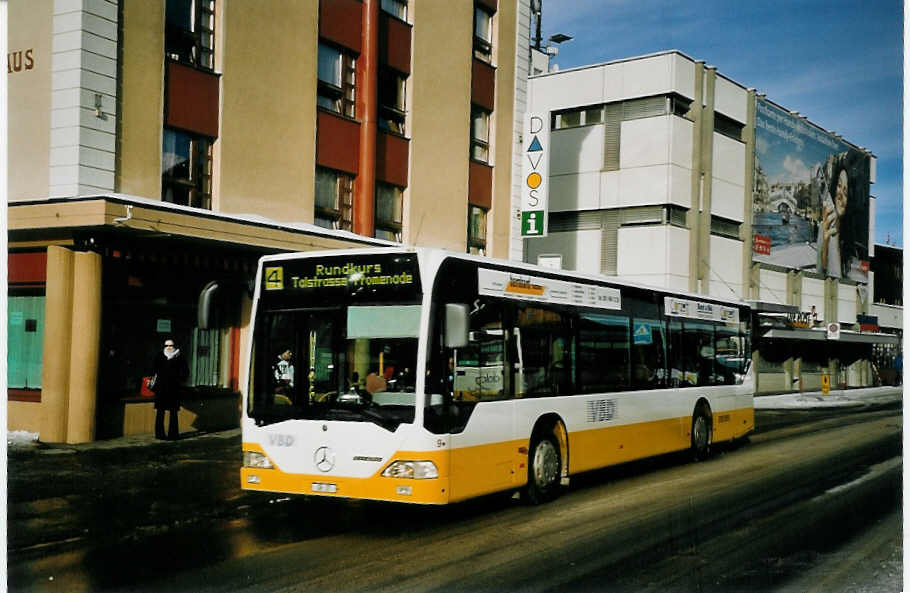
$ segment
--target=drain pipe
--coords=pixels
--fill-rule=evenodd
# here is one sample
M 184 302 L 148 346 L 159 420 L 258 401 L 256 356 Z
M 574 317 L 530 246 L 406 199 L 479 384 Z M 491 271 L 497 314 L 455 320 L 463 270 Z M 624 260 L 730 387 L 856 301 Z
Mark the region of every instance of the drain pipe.
M 126 205 L 127 213 L 125 217 L 119 217 L 114 219 L 113 222 L 115 224 L 119 224 L 123 223 L 132 219 L 132 205 Z

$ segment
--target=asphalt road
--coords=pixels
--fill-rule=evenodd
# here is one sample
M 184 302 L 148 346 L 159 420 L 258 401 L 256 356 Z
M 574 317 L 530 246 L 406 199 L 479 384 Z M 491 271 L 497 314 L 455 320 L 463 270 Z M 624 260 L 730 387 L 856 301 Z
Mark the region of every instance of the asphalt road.
M 56 479 L 50 471 L 31 484 L 38 502 L 23 503 L 25 484 L 15 482 L 15 457 L 10 460 L 10 591 L 582 591 L 781 591 L 875 528 L 882 534 L 847 555 L 855 560 L 885 552 L 899 525 L 901 421 L 899 409 L 770 423 L 746 444 L 723 450 L 705 463 L 692 463 L 677 455 L 578 476 L 563 497 L 547 506 L 529 507 L 501 496 L 440 509 L 360 502 L 252 496 L 237 491 L 237 454 L 225 455 L 233 440 L 192 448 L 173 460 L 173 450 L 154 448 L 128 472 L 112 456 L 109 473 L 93 476 L 76 471 Z M 55 530 L 62 542 L 37 541 L 37 533 Z M 858 574 L 834 575 L 829 592 Z

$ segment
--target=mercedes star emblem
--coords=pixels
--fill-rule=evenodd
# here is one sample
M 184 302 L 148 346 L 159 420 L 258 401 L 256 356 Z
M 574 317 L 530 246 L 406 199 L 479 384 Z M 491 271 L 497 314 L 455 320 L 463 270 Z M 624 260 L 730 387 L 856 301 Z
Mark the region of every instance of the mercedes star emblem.
M 335 464 L 335 454 L 328 446 L 320 446 L 314 453 L 314 462 L 318 470 L 322 472 L 328 472 L 332 470 Z

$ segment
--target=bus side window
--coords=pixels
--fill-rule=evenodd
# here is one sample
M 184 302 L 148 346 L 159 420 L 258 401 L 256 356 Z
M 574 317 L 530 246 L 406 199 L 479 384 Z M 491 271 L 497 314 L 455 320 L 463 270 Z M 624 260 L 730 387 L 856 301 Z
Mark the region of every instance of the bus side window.
M 684 355 L 683 336 L 683 329 L 682 322 L 676 319 L 667 321 L 668 335 L 668 351 L 669 387 L 681 387 L 693 384 L 688 381 L 692 376 L 687 377 L 686 372 L 686 364 Z
M 579 357 L 581 393 L 593 393 L 626 390 L 630 385 L 630 321 L 627 315 L 583 313 L 579 317 Z
M 536 307 L 521 307 L 516 310 L 516 326 L 514 332 L 516 343 L 516 374 L 515 397 L 522 397 L 552 395 L 567 395 L 574 392 L 575 361 L 574 343 L 567 318 L 559 312 Z
M 666 386 L 666 363 L 665 340 L 663 326 L 659 320 L 634 318 L 632 324 L 632 383 L 634 389 L 650 389 Z
M 715 329 L 716 344 L 715 349 L 715 364 L 717 383 L 729 385 L 736 384 L 741 378 L 743 363 L 743 350 L 742 341 L 738 334 L 738 324 L 730 323 L 718 323 Z

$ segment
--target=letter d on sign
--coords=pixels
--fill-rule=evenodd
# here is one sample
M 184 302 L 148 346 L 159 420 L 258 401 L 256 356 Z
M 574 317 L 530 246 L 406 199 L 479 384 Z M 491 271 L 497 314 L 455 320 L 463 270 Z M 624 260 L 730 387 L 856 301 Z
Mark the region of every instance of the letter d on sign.
M 538 116 L 530 116 L 529 130 L 531 134 L 536 134 L 541 132 L 543 128 L 543 119 Z

